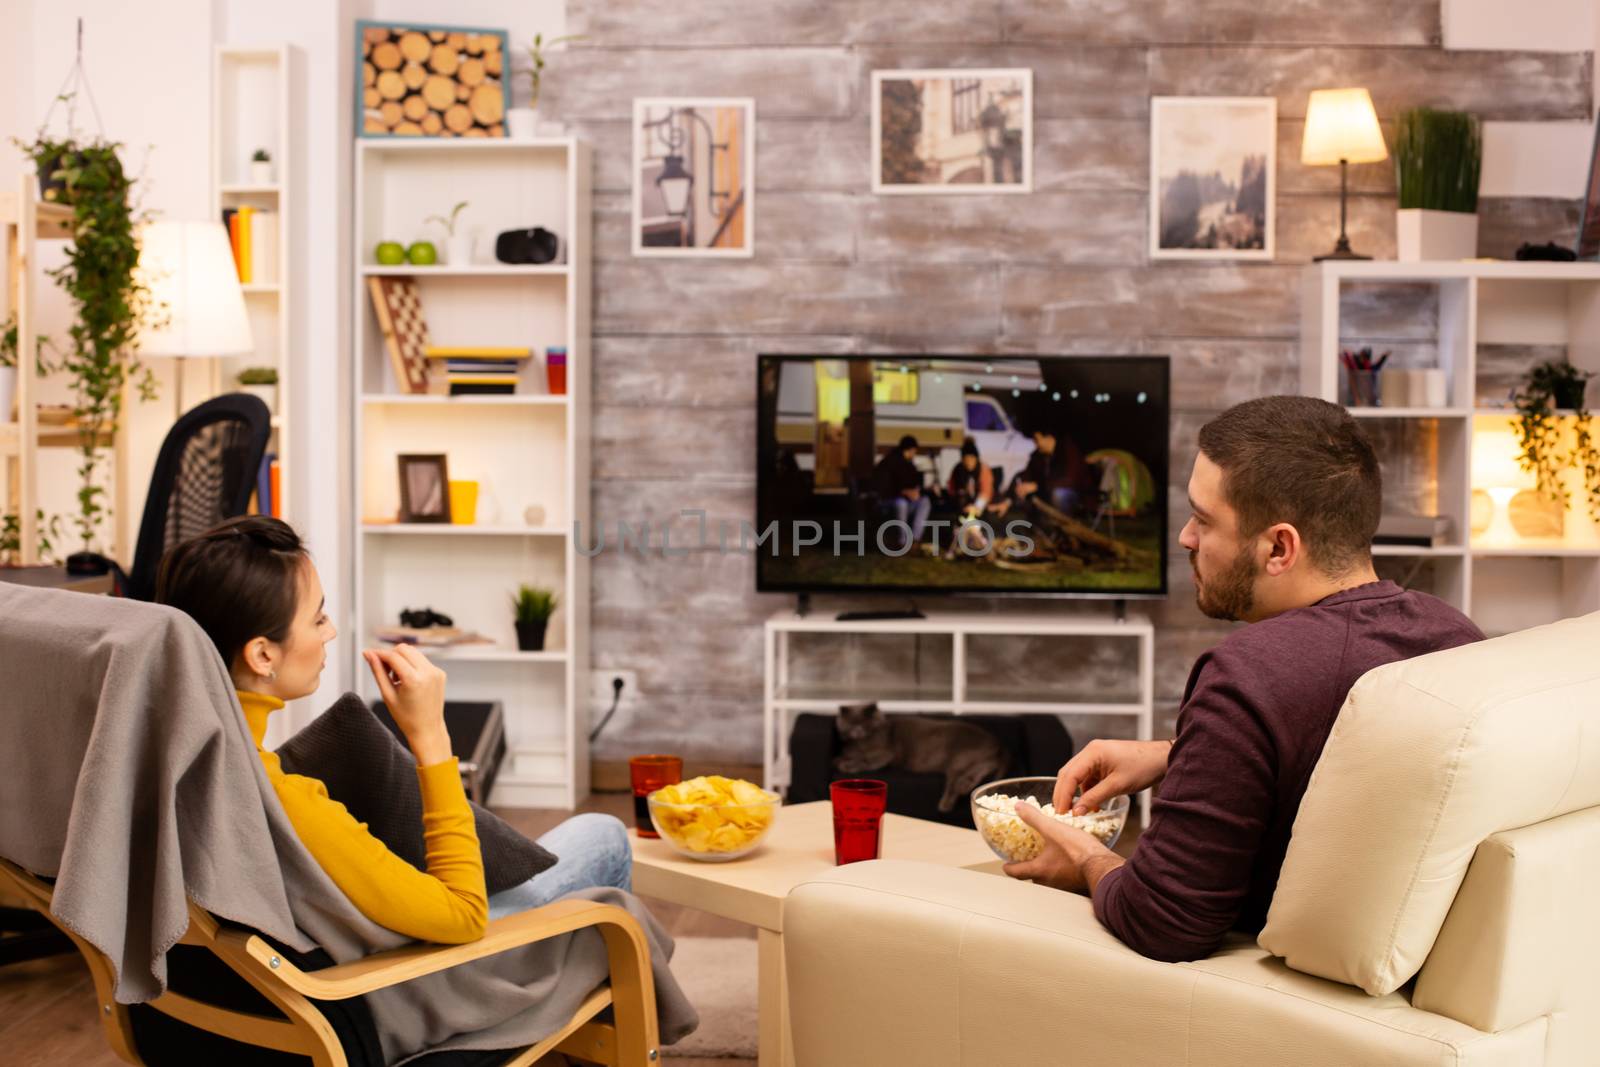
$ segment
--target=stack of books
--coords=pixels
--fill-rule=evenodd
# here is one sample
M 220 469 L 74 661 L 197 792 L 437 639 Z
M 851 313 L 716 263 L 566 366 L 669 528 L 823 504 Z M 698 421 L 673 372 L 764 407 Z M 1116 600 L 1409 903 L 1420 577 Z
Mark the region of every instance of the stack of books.
M 513 394 L 516 388 L 520 363 L 531 357 L 531 350 L 525 347 L 431 346 L 424 348 L 427 359 L 443 362 L 449 395 Z
M 222 209 L 222 221 L 227 229 L 240 282 L 247 285 L 275 284 L 278 280 L 278 215 L 274 212 L 243 206 Z

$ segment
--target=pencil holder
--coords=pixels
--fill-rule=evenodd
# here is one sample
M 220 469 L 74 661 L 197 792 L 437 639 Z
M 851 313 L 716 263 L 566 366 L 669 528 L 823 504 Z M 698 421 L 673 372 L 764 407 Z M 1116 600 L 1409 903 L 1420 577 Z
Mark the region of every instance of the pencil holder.
M 1345 387 L 1343 401 L 1347 407 L 1374 407 L 1381 406 L 1381 370 L 1373 369 L 1355 369 L 1345 368 L 1344 375 Z

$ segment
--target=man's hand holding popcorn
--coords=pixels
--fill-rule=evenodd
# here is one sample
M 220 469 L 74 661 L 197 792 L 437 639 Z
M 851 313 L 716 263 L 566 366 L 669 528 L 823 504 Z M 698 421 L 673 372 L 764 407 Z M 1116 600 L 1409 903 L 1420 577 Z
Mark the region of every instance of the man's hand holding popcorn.
M 1105 874 L 1121 865 L 1124 861 L 1092 835 L 1048 816 L 1033 804 L 1016 804 L 1015 815 L 1043 838 L 1043 849 L 1037 857 L 1023 862 L 1006 864 L 1003 869 L 1006 876 L 1032 881 L 1061 890 L 1092 896 L 1094 888 Z

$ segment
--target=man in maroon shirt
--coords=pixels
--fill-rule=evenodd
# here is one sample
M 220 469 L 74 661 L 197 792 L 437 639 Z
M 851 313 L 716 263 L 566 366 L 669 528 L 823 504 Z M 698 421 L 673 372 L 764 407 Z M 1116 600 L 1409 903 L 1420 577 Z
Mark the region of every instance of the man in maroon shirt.
M 1191 514 L 1178 540 L 1190 553 L 1200 610 L 1211 617 L 1247 622 L 1197 661 L 1188 680 L 1174 740 L 1091 742 L 1061 769 L 1054 796 L 1056 810 L 1090 811 L 1112 797 L 1159 785 L 1149 825 L 1126 863 L 1091 836 L 1020 805 L 1018 812 L 1045 837 L 1045 849 L 1035 860 L 1006 866 L 1007 874 L 1090 896 L 1099 921 L 1142 955 L 1169 962 L 1202 958 L 1217 948 L 1230 929 L 1257 933 L 1264 923 L 1306 784 L 1349 689 L 1362 674 L 1379 665 L 1482 639 L 1473 622 L 1440 600 L 1377 579 L 1369 552 L 1381 506 L 1381 480 L 1374 451 L 1355 422 L 1341 407 L 1312 398 L 1279 396 L 1241 403 L 1203 426 L 1189 488 Z

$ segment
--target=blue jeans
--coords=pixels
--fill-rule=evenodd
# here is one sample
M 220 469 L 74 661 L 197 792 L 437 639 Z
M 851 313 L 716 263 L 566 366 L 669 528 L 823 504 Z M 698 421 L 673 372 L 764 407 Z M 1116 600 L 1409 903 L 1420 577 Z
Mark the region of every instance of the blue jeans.
M 921 540 L 922 534 L 930 514 L 932 501 L 928 496 L 920 496 L 914 501 L 898 494 L 891 500 L 889 509 L 897 520 L 908 523 L 910 530 L 910 544 L 914 545 Z
M 631 852 L 625 825 L 614 816 L 598 813 L 582 813 L 568 819 L 539 838 L 538 843 L 557 857 L 556 864 L 525 882 L 489 896 L 489 916 L 491 920 L 545 905 L 575 890 L 594 887 L 613 887 L 631 891 Z

